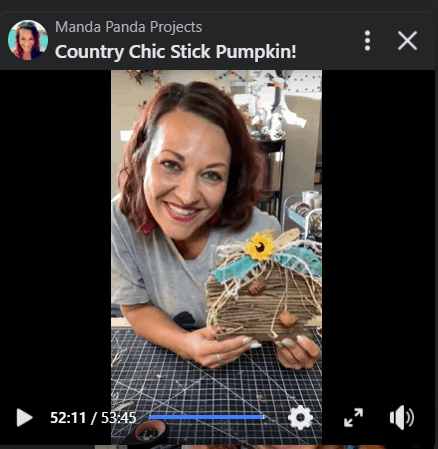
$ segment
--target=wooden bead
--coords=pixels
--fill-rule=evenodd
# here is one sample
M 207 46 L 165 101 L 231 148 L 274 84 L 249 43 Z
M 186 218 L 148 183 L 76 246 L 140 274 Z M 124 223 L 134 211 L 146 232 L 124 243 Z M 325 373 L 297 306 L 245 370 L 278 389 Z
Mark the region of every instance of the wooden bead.
M 296 316 L 287 312 L 281 312 L 278 316 L 279 321 L 283 324 L 284 327 L 289 328 L 293 326 L 296 322 L 297 320 Z
M 263 276 L 260 277 L 252 281 L 248 287 L 248 289 L 251 295 L 255 295 L 258 294 L 265 289 L 266 285 L 265 284 L 265 280 Z

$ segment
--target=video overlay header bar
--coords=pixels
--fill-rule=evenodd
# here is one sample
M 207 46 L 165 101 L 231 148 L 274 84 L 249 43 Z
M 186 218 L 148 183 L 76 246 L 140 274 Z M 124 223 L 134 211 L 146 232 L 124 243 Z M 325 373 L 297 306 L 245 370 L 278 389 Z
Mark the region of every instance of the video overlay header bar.
M 3 69 L 58 69 L 73 70 L 96 69 L 128 69 L 140 63 L 152 62 L 162 69 L 216 69 L 225 63 L 257 67 L 272 63 L 281 63 L 286 67 L 295 68 L 350 70 L 435 70 L 435 26 L 433 14 L 426 12 L 98 12 L 29 12 L 5 12 L 0 17 L 1 29 L 9 29 L 9 46 L 0 46 Z M 37 24 L 40 37 L 41 55 L 30 62 L 19 58 L 15 52 L 17 27 L 24 19 Z

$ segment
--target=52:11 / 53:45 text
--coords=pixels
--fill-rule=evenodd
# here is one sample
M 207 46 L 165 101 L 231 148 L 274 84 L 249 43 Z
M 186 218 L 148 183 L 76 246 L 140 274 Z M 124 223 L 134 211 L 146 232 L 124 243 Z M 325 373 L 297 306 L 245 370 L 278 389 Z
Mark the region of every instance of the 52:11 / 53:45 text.
M 87 416 L 85 412 L 74 412 L 70 413 L 62 412 L 51 412 L 51 419 L 50 423 L 55 424 L 88 424 L 93 425 L 97 418 L 102 424 L 109 423 L 135 423 L 136 421 L 135 412 L 94 412 L 91 422 L 87 420 Z

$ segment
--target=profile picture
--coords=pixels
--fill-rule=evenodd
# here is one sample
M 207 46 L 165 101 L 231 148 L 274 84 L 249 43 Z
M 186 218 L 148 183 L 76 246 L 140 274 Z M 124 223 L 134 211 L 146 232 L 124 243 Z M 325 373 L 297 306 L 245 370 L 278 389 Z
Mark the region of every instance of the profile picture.
M 48 38 L 46 30 L 37 22 L 30 20 L 24 20 L 15 24 L 9 32 L 8 41 L 9 47 L 11 51 L 17 58 L 27 60 L 35 59 L 42 55 L 46 49 L 48 42 Z

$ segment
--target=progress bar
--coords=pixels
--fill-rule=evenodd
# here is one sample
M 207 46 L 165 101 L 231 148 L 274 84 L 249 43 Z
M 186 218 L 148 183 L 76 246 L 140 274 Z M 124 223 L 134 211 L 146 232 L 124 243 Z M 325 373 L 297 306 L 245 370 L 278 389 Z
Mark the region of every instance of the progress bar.
M 264 415 L 150 415 L 148 419 L 264 419 Z

